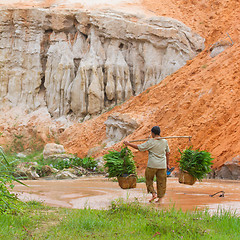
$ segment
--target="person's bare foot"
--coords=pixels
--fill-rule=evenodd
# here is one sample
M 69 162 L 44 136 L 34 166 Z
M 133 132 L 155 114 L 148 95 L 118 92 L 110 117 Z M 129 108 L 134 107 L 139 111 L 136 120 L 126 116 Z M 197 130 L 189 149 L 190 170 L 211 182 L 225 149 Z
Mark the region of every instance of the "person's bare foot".
M 156 199 L 157 197 L 158 196 L 154 193 L 153 195 L 152 193 L 152 197 L 149 201 L 150 203 Z
M 158 198 L 155 202 L 157 203 L 161 203 L 162 202 L 162 198 Z

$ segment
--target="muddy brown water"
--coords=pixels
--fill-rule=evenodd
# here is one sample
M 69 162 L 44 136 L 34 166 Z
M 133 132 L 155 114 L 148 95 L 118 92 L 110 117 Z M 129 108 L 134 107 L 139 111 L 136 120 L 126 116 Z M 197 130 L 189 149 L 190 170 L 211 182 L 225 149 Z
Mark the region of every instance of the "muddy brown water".
M 120 188 L 117 182 L 113 182 L 104 177 L 82 177 L 82 178 L 71 180 L 28 180 L 22 181 L 29 186 L 28 187 L 18 184 L 15 185 L 14 192 L 17 193 L 19 198 L 26 201 L 33 200 L 41 201 L 50 206 L 73 208 L 82 208 L 89 207 L 93 209 L 104 209 L 108 208 L 113 200 L 121 198 L 130 200 L 131 201 L 136 199 L 145 204 L 150 204 L 148 202 L 150 195 L 146 193 L 146 188 L 144 183 L 138 183 L 137 188 L 125 190 Z M 168 178 L 166 194 L 161 204 L 152 203 L 159 208 L 168 208 L 174 206 L 178 209 L 184 210 L 182 211 L 199 209 L 202 210 L 207 208 L 211 212 L 216 212 L 221 209 L 226 210 L 230 210 L 240 215 L 240 181 L 214 180 L 205 180 L 201 182 L 196 182 L 193 186 L 178 183 L 178 178 Z M 224 197 L 219 197 L 219 194 L 213 197 L 208 196 L 220 191 L 225 191 Z

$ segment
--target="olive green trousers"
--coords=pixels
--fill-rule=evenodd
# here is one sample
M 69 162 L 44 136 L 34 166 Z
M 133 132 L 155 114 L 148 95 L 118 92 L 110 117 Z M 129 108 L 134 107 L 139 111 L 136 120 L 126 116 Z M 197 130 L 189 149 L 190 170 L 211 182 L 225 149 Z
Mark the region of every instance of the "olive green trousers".
M 161 169 L 151 168 L 147 167 L 145 171 L 146 185 L 148 193 L 156 193 L 155 189 L 154 191 L 153 183 L 154 177 L 156 174 L 157 190 L 157 196 L 158 198 L 162 198 L 165 195 L 166 189 L 167 176 L 166 169 Z

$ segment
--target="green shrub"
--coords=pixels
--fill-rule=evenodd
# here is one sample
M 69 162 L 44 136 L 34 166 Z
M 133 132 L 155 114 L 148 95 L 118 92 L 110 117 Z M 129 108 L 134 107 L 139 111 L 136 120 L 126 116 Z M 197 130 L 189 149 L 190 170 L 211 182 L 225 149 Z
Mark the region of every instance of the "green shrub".
M 73 166 L 70 164 L 70 160 L 68 159 L 61 159 L 59 160 L 54 160 L 54 162 L 52 164 L 53 167 L 59 170 L 67 169 Z
M 16 181 L 22 184 L 24 184 L 18 180 L 18 179 L 13 176 L 12 168 L 12 164 L 8 162 L 1 148 L 0 149 L 0 212 L 1 214 L 5 213 L 12 213 L 16 211 L 15 204 L 17 201 L 17 197 L 9 191 L 8 187 L 8 185 L 10 189 L 13 189 L 14 185 L 13 186 L 13 181 Z
M 45 159 L 47 160 L 41 159 L 43 160 L 37 162 L 40 166 L 49 165 L 59 170 L 68 169 L 68 168 L 77 167 L 82 167 L 89 170 L 95 170 L 98 164 L 92 157 L 86 157 L 82 159 L 83 158 L 73 157 L 75 158 L 57 159 Z
M 125 174 L 129 175 L 130 174 L 136 174 L 136 167 L 133 159 L 133 155 L 131 150 L 129 148 L 125 147 L 123 149 L 123 146 L 120 152 L 113 150 L 114 151 L 109 151 L 109 153 L 103 156 L 103 158 L 106 162 L 104 166 L 106 167 L 110 178 L 113 177 L 119 177 L 124 175 Z
M 82 163 L 81 167 L 82 165 L 82 167 L 87 169 L 90 170 L 94 170 L 97 166 L 98 165 L 97 162 L 98 161 L 96 161 L 91 157 L 86 157 L 82 159 L 81 158 Z
M 182 152 L 179 150 L 181 157 L 179 161 L 176 161 L 180 163 L 179 164 L 180 170 L 186 171 L 194 177 L 199 180 L 202 180 L 207 173 L 211 172 L 211 168 L 209 167 L 213 164 L 212 162 L 213 158 L 211 158 L 211 154 L 210 153 L 206 151 L 192 150 L 192 147 L 188 147 L 190 148 L 187 148 Z

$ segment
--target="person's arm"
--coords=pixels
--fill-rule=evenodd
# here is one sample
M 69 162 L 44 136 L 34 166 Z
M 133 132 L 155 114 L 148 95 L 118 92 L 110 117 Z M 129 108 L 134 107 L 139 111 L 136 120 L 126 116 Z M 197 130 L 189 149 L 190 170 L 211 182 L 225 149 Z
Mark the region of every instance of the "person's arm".
M 127 146 L 129 146 L 133 148 L 138 150 L 138 145 L 130 143 L 131 142 L 126 141 L 122 142 Z
M 166 152 L 166 158 L 167 164 L 167 168 L 170 169 L 169 162 L 169 158 L 170 152 Z

